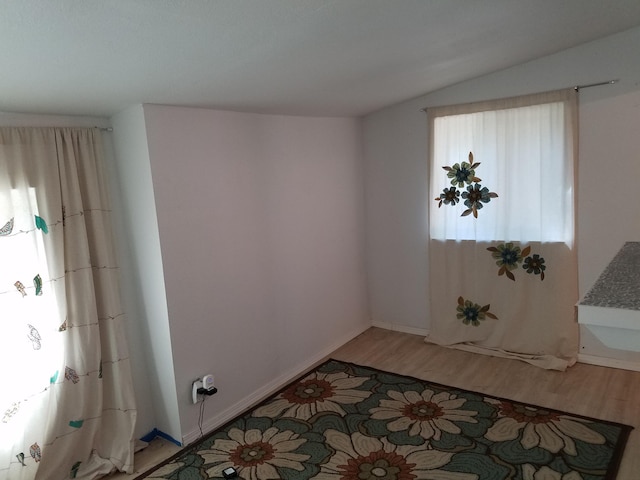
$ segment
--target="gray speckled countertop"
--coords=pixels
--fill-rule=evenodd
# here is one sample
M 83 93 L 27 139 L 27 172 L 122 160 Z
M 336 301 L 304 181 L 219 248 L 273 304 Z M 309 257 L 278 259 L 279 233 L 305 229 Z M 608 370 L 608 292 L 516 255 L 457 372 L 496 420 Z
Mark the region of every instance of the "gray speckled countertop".
M 640 310 L 640 242 L 627 242 L 616 255 L 600 276 L 592 288 L 579 303 L 579 305 L 593 306 L 634 310 Z

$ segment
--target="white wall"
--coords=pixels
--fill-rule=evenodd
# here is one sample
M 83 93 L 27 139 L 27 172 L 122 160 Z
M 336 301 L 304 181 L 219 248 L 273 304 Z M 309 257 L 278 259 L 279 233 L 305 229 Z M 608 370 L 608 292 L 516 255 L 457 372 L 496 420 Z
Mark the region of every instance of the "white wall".
M 144 111 L 163 262 L 182 435 L 187 443 L 198 435 L 198 407 L 190 403 L 191 381 L 206 373 L 214 373 L 219 392 L 206 402 L 204 429 L 212 428 L 370 326 L 365 290 L 362 162 L 360 121 L 353 119 L 286 117 L 151 105 L 144 105 Z
M 366 218 L 368 285 L 373 323 L 410 331 L 429 330 L 428 305 L 425 299 L 428 287 L 427 230 L 427 196 L 427 155 L 428 149 L 427 116 L 419 111 L 424 107 L 468 102 L 538 92 L 620 78 L 619 84 L 581 90 L 580 96 L 580 138 L 578 223 L 579 282 L 581 295 L 585 293 L 625 241 L 640 240 L 640 218 L 634 193 L 640 173 L 640 63 L 638 53 L 640 42 L 640 27 L 616 35 L 512 68 L 453 86 L 371 114 L 364 119 L 365 187 L 367 193 Z
M 112 118 L 115 153 L 115 166 L 112 170 L 112 177 L 119 189 L 113 203 L 122 226 L 116 237 L 120 247 L 123 294 L 123 302 L 128 314 L 130 352 L 135 391 L 138 405 L 138 415 L 135 433 L 138 438 L 157 428 L 181 442 L 181 428 L 179 420 L 170 332 L 156 211 L 143 110 L 139 104 L 122 112 Z

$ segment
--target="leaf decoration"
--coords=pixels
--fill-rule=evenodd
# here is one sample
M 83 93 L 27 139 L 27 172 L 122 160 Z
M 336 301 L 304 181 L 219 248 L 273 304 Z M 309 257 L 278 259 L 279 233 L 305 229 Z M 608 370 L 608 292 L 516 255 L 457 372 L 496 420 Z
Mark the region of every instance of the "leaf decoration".
M 7 236 L 11 234 L 13 230 L 14 222 L 14 218 L 11 218 L 8 222 L 7 221 L 1 229 L 0 227 L 0 236 Z
M 81 428 L 84 422 L 84 420 L 73 420 L 69 422 L 69 426 L 70 426 L 74 428 Z
M 27 295 L 25 287 L 23 283 L 19 281 L 17 281 L 13 284 L 16 288 L 22 295 L 24 297 Z
M 37 350 L 41 349 L 41 337 L 38 331 L 33 325 L 29 324 L 27 326 L 29 329 L 29 333 L 27 336 L 32 343 L 33 350 Z
M 498 271 L 498 275 L 500 276 L 505 275 L 511 280 L 515 281 L 515 277 L 512 272 L 508 269 L 506 265 L 502 265 Z
M 471 152 L 469 152 L 469 156 L 468 157 L 471 170 L 472 169 L 474 169 L 481 165 L 481 162 L 475 162 L 474 164 L 473 158 L 474 160 L 473 153 Z M 477 177 L 473 177 L 473 181 L 476 182 L 478 182 L 482 180 Z
M 31 455 L 35 462 L 40 462 L 40 461 L 42 457 L 41 453 L 41 449 L 37 442 L 30 446 L 30 455 Z
M 57 369 L 56 371 L 50 378 L 50 384 L 55 384 L 57 380 L 59 375 L 59 371 Z
M 65 367 L 65 377 L 66 379 L 71 381 L 75 384 L 77 384 L 80 380 L 79 376 L 75 370 L 69 367 Z
M 76 478 L 78 473 L 79 468 L 82 462 L 81 461 L 77 461 L 72 467 L 70 471 L 70 478 Z
M 8 423 L 11 418 L 12 417 L 19 411 L 20 407 L 20 402 L 15 402 L 11 404 L 11 405 L 4 413 L 2 420 L 2 423 Z
M 40 217 L 36 215 L 35 216 L 35 221 L 36 227 L 42 231 L 46 234 L 48 233 L 48 227 L 45 221 Z
M 18 460 L 22 465 L 22 466 L 26 466 L 26 464 L 24 462 L 25 457 L 24 453 L 20 452 L 22 453 L 17 454 L 16 457 Z
M 41 277 L 38 273 L 34 278 L 33 280 L 35 288 L 35 292 L 36 296 L 41 296 L 42 294 L 42 279 Z

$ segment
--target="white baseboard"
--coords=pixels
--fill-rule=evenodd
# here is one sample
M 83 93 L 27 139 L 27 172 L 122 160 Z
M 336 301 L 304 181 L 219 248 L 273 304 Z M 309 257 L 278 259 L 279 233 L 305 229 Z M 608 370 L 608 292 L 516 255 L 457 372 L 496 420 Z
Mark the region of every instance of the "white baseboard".
M 621 360 L 616 359 L 585 354 L 578 354 L 578 362 L 586 364 L 601 366 L 605 367 L 621 369 L 635 371 L 640 371 L 640 362 L 636 362 Z
M 333 352 L 343 345 L 367 330 L 369 326 L 363 329 L 359 329 L 346 335 L 340 340 L 308 359 L 287 371 L 274 380 L 255 391 L 249 396 L 211 418 L 207 419 L 202 426 L 202 433 L 206 434 L 218 428 L 263 400 L 276 392 L 288 384 L 293 380 L 325 359 Z M 187 446 L 200 438 L 200 429 L 196 429 L 184 435 L 182 439 L 183 445 Z
M 422 336 L 427 336 L 429 332 L 427 329 L 424 329 L 396 324 L 380 322 L 373 322 L 372 326 L 388 330 L 395 331 L 417 335 Z

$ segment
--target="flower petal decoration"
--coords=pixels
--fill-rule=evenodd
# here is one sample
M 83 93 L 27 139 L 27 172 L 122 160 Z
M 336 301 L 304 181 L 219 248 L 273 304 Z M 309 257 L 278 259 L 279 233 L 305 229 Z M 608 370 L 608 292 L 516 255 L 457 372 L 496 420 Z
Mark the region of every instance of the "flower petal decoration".
M 427 388 L 422 393 L 411 390 L 406 392 L 392 391 L 388 392 L 388 398 L 380 400 L 379 406 L 370 409 L 371 418 L 378 420 L 390 420 L 386 427 L 390 431 L 408 430 L 409 435 L 419 435 L 423 438 L 439 440 L 443 432 L 459 434 L 462 429 L 458 426 L 458 422 L 477 423 L 475 416 L 477 411 L 466 410 L 460 409 L 466 402 L 466 400 L 448 392 L 436 392 Z
M 357 390 L 365 381 L 370 380 L 366 377 L 351 377 L 344 372 L 328 373 L 316 372 L 293 384 L 276 397 L 274 401 L 255 410 L 254 416 L 276 418 L 281 416 L 286 417 L 300 418 L 307 420 L 320 412 L 332 412 L 342 416 L 347 414 L 342 406 L 357 403 L 369 397 L 373 393 L 368 390 Z
M 307 441 L 294 432 L 286 430 L 280 430 L 274 426 L 262 431 L 258 429 L 242 430 L 235 428 L 229 430 L 228 439 L 216 439 L 210 449 L 200 451 L 201 455 L 207 464 L 216 463 L 216 465 L 207 471 L 211 478 L 217 478 L 226 467 L 236 467 L 241 478 L 249 479 L 268 478 L 282 478 L 281 468 L 302 472 L 304 468 L 302 463 L 309 459 L 309 455 L 297 453 L 297 449 Z
M 491 400 L 492 403 L 496 403 L 499 409 L 499 417 L 495 424 L 485 433 L 485 438 L 495 442 L 512 441 L 517 441 L 526 449 L 538 447 L 553 453 L 563 452 L 572 456 L 577 456 L 575 440 L 594 445 L 600 445 L 606 443 L 606 438 L 600 433 L 593 429 L 589 428 L 589 421 L 574 417 L 569 417 L 559 412 L 512 402 L 504 402 L 496 400 Z
M 316 477 L 324 480 L 371 479 L 387 479 L 408 480 L 433 479 L 470 480 L 478 477 L 474 474 L 454 472 L 440 469 L 451 461 L 453 453 L 427 449 L 421 446 L 392 444 L 385 437 L 379 438 L 366 436 L 358 432 L 348 434 L 335 430 L 328 430 L 325 434 L 327 444 L 333 449 L 334 453 L 328 461 L 321 466 L 320 474 Z

